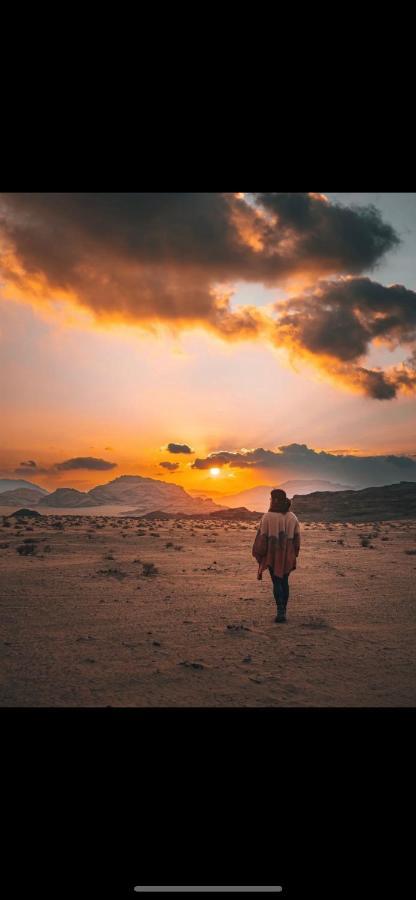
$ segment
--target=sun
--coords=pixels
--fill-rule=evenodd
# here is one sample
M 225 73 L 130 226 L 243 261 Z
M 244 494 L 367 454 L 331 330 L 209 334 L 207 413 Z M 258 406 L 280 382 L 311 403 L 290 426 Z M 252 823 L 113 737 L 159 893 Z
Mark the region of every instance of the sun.
M 220 468 L 217 468 L 213 467 L 215 468 L 210 468 L 210 475 L 213 477 L 218 477 L 220 474 Z

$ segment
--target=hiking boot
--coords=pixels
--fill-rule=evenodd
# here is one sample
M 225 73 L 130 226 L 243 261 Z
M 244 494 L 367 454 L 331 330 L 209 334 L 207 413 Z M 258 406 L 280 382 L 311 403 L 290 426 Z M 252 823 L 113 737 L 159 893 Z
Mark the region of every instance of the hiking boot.
M 284 623 L 287 621 L 285 615 L 281 613 L 279 613 L 276 617 L 274 621 L 277 623 Z

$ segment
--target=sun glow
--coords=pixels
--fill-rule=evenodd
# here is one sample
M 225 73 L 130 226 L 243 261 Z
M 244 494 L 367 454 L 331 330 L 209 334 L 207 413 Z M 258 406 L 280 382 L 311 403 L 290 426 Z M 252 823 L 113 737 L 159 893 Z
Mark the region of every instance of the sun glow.
M 218 477 L 220 474 L 220 468 L 215 468 L 215 467 L 210 469 L 210 473 L 211 477 Z

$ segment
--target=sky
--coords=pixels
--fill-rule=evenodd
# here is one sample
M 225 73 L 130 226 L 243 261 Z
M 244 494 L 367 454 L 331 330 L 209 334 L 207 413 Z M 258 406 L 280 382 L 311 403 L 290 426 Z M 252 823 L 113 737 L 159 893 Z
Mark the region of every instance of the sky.
M 259 484 L 279 484 L 291 478 L 327 477 L 350 484 L 386 483 L 404 478 L 415 480 L 416 344 L 416 194 L 279 193 L 259 194 L 5 194 L 0 194 L 0 290 L 1 416 L 0 477 L 29 479 L 51 490 L 64 485 L 84 490 L 124 474 L 136 474 L 182 485 L 186 490 L 218 494 L 234 493 Z

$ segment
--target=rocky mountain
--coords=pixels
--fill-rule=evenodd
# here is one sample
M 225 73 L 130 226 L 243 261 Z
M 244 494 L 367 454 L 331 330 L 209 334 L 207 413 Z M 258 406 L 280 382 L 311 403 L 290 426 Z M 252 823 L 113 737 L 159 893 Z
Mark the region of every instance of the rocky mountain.
M 41 499 L 37 504 L 38 507 L 64 508 L 93 507 L 99 505 L 86 493 L 81 492 L 75 489 L 67 488 L 59 488 Z
M 7 492 L 15 490 L 19 490 L 30 489 L 38 492 L 45 495 L 49 492 L 48 491 L 36 484 L 26 480 L 18 479 L 0 479 L 0 493 Z
M 139 516 L 135 511 L 130 511 L 122 515 L 126 517 L 135 516 L 147 521 L 158 520 L 184 519 L 201 520 L 208 518 L 212 520 L 219 519 L 226 521 L 252 520 L 257 521 L 261 518 L 262 512 L 254 512 L 244 508 L 233 509 L 224 508 L 209 512 L 205 511 L 201 512 L 182 513 L 178 512 L 166 512 L 162 510 L 156 510 Z
M 239 507 L 237 508 L 225 509 L 213 512 L 210 514 L 210 518 L 219 519 L 226 521 L 235 520 L 253 520 L 258 521 L 264 513 L 250 510 L 245 507 Z
M 123 507 L 134 506 L 131 515 L 142 515 L 157 510 L 175 513 L 208 513 L 224 508 L 209 499 L 192 498 L 182 487 L 154 479 L 137 476 L 120 476 L 107 484 L 98 486 L 86 493 L 70 488 L 59 488 L 49 494 L 42 492 L 17 490 L 5 491 L 0 497 L 3 505 L 48 508 L 88 508 L 111 505 Z
M 32 509 L 22 508 L 10 514 L 9 518 L 13 517 L 14 518 L 21 519 L 32 518 L 41 519 L 42 517 L 40 513 Z
M 0 493 L 0 505 L 9 506 L 21 506 L 22 504 L 27 507 L 37 506 L 42 498 L 48 495 L 45 495 L 37 490 L 33 490 L 32 488 L 19 488 L 21 489 L 6 491 Z
M 276 485 L 260 485 L 238 493 L 223 495 L 224 504 L 231 508 L 242 506 L 250 508 L 267 510 L 269 506 L 271 489 L 278 487 L 286 491 L 287 496 L 291 498 L 296 494 L 306 494 L 317 491 L 329 491 L 333 492 L 346 490 L 350 490 L 352 486 L 335 483 L 326 480 L 313 479 L 309 480 L 292 480 Z
M 315 492 L 305 496 L 296 495 L 292 501 L 292 509 L 301 521 L 359 521 L 368 522 L 395 519 L 416 518 L 416 482 L 406 482 L 402 482 L 381 487 L 374 487 L 357 490 L 351 490 L 340 492 Z
M 154 479 L 137 476 L 120 476 L 107 484 L 93 488 L 87 495 L 94 500 L 94 505 L 111 504 L 130 505 L 135 508 L 129 511 L 130 515 L 142 515 L 157 510 L 186 513 L 195 511 L 208 513 L 222 507 L 208 499 L 204 500 L 191 497 L 181 486 Z

